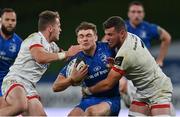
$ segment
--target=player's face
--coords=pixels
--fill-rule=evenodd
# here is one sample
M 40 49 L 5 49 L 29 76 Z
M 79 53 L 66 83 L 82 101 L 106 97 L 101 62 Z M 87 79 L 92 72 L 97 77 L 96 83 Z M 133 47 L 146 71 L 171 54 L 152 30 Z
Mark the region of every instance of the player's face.
M 52 41 L 58 41 L 59 39 L 60 32 L 62 31 L 60 27 L 61 26 L 60 21 L 58 18 L 56 18 L 55 23 L 52 25 L 50 29 L 52 30 L 50 30 L 51 32 L 51 38 L 50 36 L 51 40 Z
M 138 5 L 133 5 L 131 6 L 130 7 L 128 12 L 128 16 L 131 23 L 136 26 L 137 25 L 142 22 L 142 21 L 144 17 L 144 10 L 142 6 Z
M 1 28 L 2 32 L 6 35 L 12 35 L 14 33 L 17 21 L 16 23 L 16 16 L 15 12 L 6 12 L 2 15 L 1 20 L 1 24 L 2 22 Z
M 120 38 L 119 40 L 120 36 L 119 38 L 119 33 L 116 31 L 114 27 L 106 29 L 105 30 L 105 37 L 104 35 L 103 39 L 108 42 L 109 46 L 112 48 L 117 47 L 115 46 L 119 45 L 119 42 Z
M 97 35 L 92 29 L 88 29 L 86 30 L 80 30 L 77 35 L 77 39 L 79 44 L 82 46 L 83 50 L 87 51 L 88 50 L 89 50 L 94 47 L 95 47 L 97 39 Z

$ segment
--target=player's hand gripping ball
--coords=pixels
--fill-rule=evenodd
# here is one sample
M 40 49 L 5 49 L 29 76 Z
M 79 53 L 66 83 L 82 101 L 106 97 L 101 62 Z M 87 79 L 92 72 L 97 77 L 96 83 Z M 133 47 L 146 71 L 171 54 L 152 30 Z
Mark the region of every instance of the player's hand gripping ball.
M 68 78 L 70 78 L 75 77 L 71 75 L 74 75 L 72 73 L 74 68 L 75 69 L 78 71 L 80 70 L 86 65 L 84 60 L 82 59 L 84 58 L 76 58 L 71 61 L 69 63 L 67 67 L 67 69 L 66 74 Z M 74 86 L 78 86 L 81 85 L 84 79 L 84 77 L 82 76 L 78 77 L 72 79 L 73 81 L 72 85 Z

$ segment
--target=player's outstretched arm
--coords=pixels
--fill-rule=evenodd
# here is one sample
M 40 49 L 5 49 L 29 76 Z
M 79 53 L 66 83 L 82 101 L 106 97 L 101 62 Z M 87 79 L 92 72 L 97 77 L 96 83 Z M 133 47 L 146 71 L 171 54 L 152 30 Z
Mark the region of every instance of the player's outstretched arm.
M 117 72 L 112 69 L 111 70 L 108 75 L 107 78 L 101 81 L 95 85 L 91 87 L 84 89 L 85 90 L 85 94 L 86 93 L 89 95 L 88 93 L 94 93 L 92 94 L 101 92 L 112 89 L 119 81 L 122 76 L 121 74 Z
M 159 55 L 158 56 L 156 60 L 157 63 L 161 66 L 163 66 L 163 62 L 165 57 L 167 54 L 169 46 L 171 42 L 171 37 L 169 33 L 164 29 L 160 27 L 158 27 L 158 28 L 160 35 L 161 42 Z
M 57 92 L 65 90 L 67 88 L 72 85 L 72 79 L 68 78 L 63 77 L 65 76 L 59 75 L 58 76 L 53 85 L 53 87 L 52 87 L 54 92 Z
M 34 47 L 30 49 L 31 54 L 36 61 L 37 62 L 41 64 L 49 63 L 54 61 L 61 60 L 68 58 L 75 55 L 76 54 L 82 50 L 81 47 L 82 46 L 76 45 L 72 46 L 67 50 L 69 51 L 65 51 L 58 53 L 51 53 L 47 51 L 42 47 Z
M 58 75 L 57 79 L 56 80 L 53 85 L 53 91 L 56 92 L 62 91 L 69 87 L 70 86 L 75 84 L 83 80 L 84 80 L 84 79 L 88 72 L 88 68 L 87 65 L 84 65 L 81 69 L 77 71 L 75 68 L 75 66 L 72 73 L 68 78 L 67 76 L 67 78 L 62 75 Z

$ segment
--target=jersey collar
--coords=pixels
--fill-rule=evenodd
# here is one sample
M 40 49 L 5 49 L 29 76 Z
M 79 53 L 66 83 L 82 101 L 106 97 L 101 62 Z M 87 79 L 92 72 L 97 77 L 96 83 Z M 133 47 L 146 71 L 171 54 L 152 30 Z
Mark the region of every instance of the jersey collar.
M 39 31 L 38 34 L 39 32 L 39 34 L 45 42 L 49 44 L 49 43 L 43 34 Z

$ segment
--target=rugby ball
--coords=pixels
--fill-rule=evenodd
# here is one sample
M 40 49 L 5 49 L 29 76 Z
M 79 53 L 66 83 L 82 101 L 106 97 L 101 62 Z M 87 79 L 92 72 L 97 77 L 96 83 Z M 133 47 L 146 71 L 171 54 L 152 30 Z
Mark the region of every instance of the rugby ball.
M 83 58 L 79 57 L 77 58 L 76 58 L 70 61 L 68 65 L 67 66 L 66 73 L 67 79 L 72 73 L 73 69 L 75 65 L 76 64 L 77 64 L 76 69 L 77 71 L 81 69 L 85 64 L 85 62 Z M 82 85 L 80 84 L 84 81 L 80 81 L 78 82 L 73 84 L 73 86 L 77 86 Z

